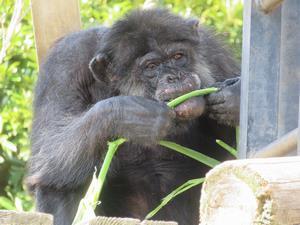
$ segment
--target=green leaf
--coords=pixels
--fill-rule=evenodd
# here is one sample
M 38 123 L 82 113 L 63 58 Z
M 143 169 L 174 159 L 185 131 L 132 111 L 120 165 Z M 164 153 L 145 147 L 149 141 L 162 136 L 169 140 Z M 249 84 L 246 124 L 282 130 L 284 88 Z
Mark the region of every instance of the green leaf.
M 240 131 L 239 126 L 236 126 L 236 143 L 238 146 L 239 142 L 239 137 Z
M 221 140 L 218 139 L 217 138 L 216 143 L 222 147 L 226 150 L 232 155 L 236 158 L 237 158 L 237 150 L 227 144 Z
M 205 178 L 199 178 L 197 179 L 193 179 L 188 181 L 182 185 L 177 188 L 169 194 L 164 198 L 162 200 L 160 204 L 153 210 L 149 213 L 147 215 L 145 219 L 149 219 L 152 217 L 166 205 L 177 196 L 182 193 L 188 190 L 197 185 L 199 185 L 204 182 Z
M 9 198 L 2 196 L 0 196 L 0 208 L 10 210 L 15 210 L 16 208 L 14 205 L 14 204 Z
M 186 147 L 184 147 L 180 145 L 173 142 L 165 141 L 160 141 L 159 144 L 165 147 L 178 152 L 189 157 L 194 159 L 212 168 L 220 163 L 220 162 L 212 158 L 201 153 Z
M 0 143 L 4 150 L 8 151 L 17 152 L 17 148 L 16 145 L 15 145 L 11 142 L 9 141 L 5 138 L 1 137 L 0 139 Z

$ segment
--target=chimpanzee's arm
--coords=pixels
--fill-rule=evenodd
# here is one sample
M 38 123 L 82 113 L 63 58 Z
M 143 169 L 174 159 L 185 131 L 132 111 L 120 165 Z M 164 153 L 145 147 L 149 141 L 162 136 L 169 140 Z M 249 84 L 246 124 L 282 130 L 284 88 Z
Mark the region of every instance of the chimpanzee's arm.
M 107 147 L 107 141 L 119 137 L 124 137 L 136 142 L 153 144 L 166 135 L 171 125 L 172 111 L 166 106 L 160 103 L 140 97 L 128 96 L 121 96 L 106 99 L 98 102 L 87 111 L 75 116 L 69 116 L 58 111 L 48 108 L 56 117 L 51 116 L 47 118 L 47 113 L 37 116 L 34 123 L 33 132 L 32 146 L 34 153 L 30 162 L 31 174 L 27 180 L 34 185 L 38 185 L 58 188 L 73 188 L 85 183 L 87 178 L 91 176 L 95 166 L 100 164 L 100 157 Z
M 32 143 L 33 154 L 30 163 L 30 174 L 28 178 L 28 182 L 33 185 L 52 186 L 56 188 L 74 187 L 86 182 L 87 177 L 89 177 L 94 169 L 95 165 L 99 165 L 100 161 L 100 153 L 106 146 L 105 142 L 110 134 L 110 123 L 112 118 L 111 114 L 112 108 L 109 102 L 104 101 L 95 105 L 89 110 L 77 116 L 64 115 L 64 113 L 50 109 L 52 113 L 56 115 L 56 119 L 52 116 L 47 118 L 47 114 L 43 115 L 36 115 L 33 128 Z M 99 150 L 95 151 L 97 147 Z

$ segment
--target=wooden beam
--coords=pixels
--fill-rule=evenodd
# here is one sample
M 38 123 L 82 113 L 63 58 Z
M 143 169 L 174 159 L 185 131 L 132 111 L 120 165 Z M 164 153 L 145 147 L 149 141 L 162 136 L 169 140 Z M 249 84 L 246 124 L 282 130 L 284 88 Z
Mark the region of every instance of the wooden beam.
M 261 150 L 256 152 L 253 156 L 250 157 L 255 158 L 260 158 L 275 157 L 286 156 L 291 153 L 295 151 L 297 149 L 297 145 L 298 133 L 299 128 L 297 128 L 292 131 L 265 147 Z
M 235 225 L 255 225 L 259 224 L 264 225 L 272 224 L 277 225 L 291 225 L 300 224 L 300 157 L 288 157 L 261 159 L 253 159 L 229 161 L 222 164 L 211 170 L 206 176 L 206 180 L 203 185 L 200 206 L 201 225 L 222 225 L 226 224 Z
M 255 0 L 255 2 L 257 6 L 260 10 L 266 12 L 264 13 L 268 13 L 272 11 L 278 7 L 283 1 L 284 0 Z
M 78 0 L 52 0 L 48 1 L 42 0 L 32 0 L 31 5 L 33 18 L 35 37 L 38 59 L 40 65 L 50 46 L 58 39 L 71 32 L 80 30 L 81 26 L 79 7 Z

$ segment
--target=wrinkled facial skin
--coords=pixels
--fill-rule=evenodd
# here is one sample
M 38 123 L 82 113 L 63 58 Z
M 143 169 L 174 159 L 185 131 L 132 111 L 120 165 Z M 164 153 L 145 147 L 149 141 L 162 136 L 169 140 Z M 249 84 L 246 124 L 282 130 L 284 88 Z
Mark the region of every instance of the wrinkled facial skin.
M 157 100 L 166 102 L 175 98 L 183 94 L 191 91 L 200 88 L 201 82 L 198 75 L 194 73 L 190 61 L 192 61 L 192 52 L 188 51 L 183 44 L 172 45 L 166 46 L 162 48 L 158 48 L 137 59 L 136 61 L 135 67 L 138 67 L 140 78 L 148 87 L 150 93 L 146 93 L 151 97 Z
M 177 42 L 159 45 L 155 40 L 150 40 L 148 44 L 150 47 L 149 52 L 140 57 L 136 58 L 129 72 L 130 79 L 125 78 L 117 85 L 121 95 L 135 95 L 157 100 L 166 103 L 175 98 L 184 94 L 201 88 L 203 85 L 201 81 L 201 74 L 207 77 L 205 73 L 208 69 L 201 71 L 201 70 L 204 65 L 194 65 L 196 54 L 190 43 L 181 42 Z M 192 119 L 200 116 L 204 112 L 205 104 L 203 97 L 197 97 L 189 100 L 174 109 L 177 114 L 179 120 L 183 120 Z M 204 78 L 204 86 L 208 85 L 207 81 Z

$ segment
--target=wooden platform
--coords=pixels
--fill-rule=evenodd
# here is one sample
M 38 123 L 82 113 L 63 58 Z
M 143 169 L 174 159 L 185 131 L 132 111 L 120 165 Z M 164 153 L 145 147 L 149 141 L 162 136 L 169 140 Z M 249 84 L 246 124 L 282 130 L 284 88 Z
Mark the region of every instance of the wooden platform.
M 0 225 L 52 225 L 53 223 L 53 219 L 52 215 L 42 213 L 32 212 L 18 212 L 14 211 L 0 210 Z M 114 218 L 102 217 L 98 217 L 94 219 L 93 219 L 87 224 L 85 225 L 179 225 L 175 222 L 157 221 L 141 221 L 137 219 L 125 218 Z

